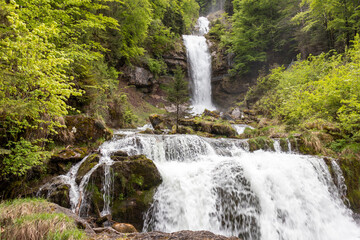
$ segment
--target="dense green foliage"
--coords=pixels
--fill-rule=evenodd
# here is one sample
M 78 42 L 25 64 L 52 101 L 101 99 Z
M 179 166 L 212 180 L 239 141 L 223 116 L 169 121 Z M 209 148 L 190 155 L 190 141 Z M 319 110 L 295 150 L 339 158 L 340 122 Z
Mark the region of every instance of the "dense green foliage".
M 235 64 L 233 70 L 241 74 L 245 73 L 249 71 L 252 63 L 263 62 L 272 57 L 271 55 L 282 51 L 286 48 L 289 49 L 288 45 L 291 40 L 289 34 L 290 36 L 292 30 L 289 20 L 289 14 L 286 10 L 288 7 L 293 5 L 297 1 L 279 0 L 269 1 L 263 0 L 259 1 L 255 0 L 234 0 L 233 3 L 234 9 L 234 13 L 231 19 L 232 23 L 232 30 L 228 40 L 230 48 L 229 51 L 235 54 L 234 60 Z M 267 52 L 272 51 L 272 53 Z
M 94 0 L 88 1 L 76 0 L 68 1 L 46 0 L 0 0 L 0 151 L 0 176 L 23 175 L 34 166 L 41 164 L 49 154 L 46 148 L 51 136 L 57 133 L 63 122 L 62 118 L 69 113 L 73 114 L 82 113 L 108 121 L 114 114 L 123 120 L 117 122 L 128 125 L 135 119 L 128 105 L 126 96 L 119 87 L 118 78 L 121 68 L 132 63 L 144 65 L 157 76 L 166 73 L 166 68 L 161 55 L 173 48 L 177 38 L 189 30 L 198 16 L 199 5 L 193 0 L 129 0 L 125 1 L 115 0 Z
M 267 69 L 275 63 L 282 64 L 289 64 L 299 52 L 304 60 L 307 57 L 311 54 L 319 54 L 334 49 L 340 52 L 344 52 L 345 48 L 350 46 L 351 41 L 359 30 L 360 1 L 340 0 L 328 0 L 324 1 L 316 0 L 278 0 L 270 1 L 262 0 L 258 1 L 254 0 L 232 0 L 233 8 L 228 10 L 230 13 L 235 12 L 229 20 L 232 26 L 228 32 L 223 34 L 222 38 L 223 46 L 227 47 L 229 53 L 234 53 L 234 64 L 232 72 L 237 74 L 242 75 L 250 71 L 258 71 L 264 65 Z
M 292 126 L 303 126 L 310 122 L 316 121 L 320 121 L 325 125 L 338 128 L 342 137 L 345 141 L 360 142 L 360 46 L 360 40 L 358 35 L 353 42 L 352 47 L 347 50 L 344 54 L 338 54 L 333 52 L 329 54 L 324 53 L 318 56 L 311 56 L 305 60 L 299 60 L 287 69 L 280 67 L 272 70 L 272 73 L 266 77 L 260 78 L 257 86 L 248 93 L 248 97 L 259 95 L 263 95 L 257 103 L 257 107 L 265 114 L 279 119 Z

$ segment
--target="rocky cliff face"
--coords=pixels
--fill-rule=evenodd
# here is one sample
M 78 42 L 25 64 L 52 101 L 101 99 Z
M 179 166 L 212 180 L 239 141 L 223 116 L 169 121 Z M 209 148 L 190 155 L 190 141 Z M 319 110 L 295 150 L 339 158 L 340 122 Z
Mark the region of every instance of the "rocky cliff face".
M 256 83 L 257 71 L 248 74 L 240 77 L 238 76 L 232 76 L 228 73 L 233 63 L 233 55 L 228 53 L 224 49 L 219 46 L 219 42 L 211 38 L 211 36 L 207 36 L 212 59 L 212 77 L 211 81 L 212 85 L 212 95 L 214 103 L 221 109 L 226 109 L 233 105 L 234 103 L 242 101 L 245 95 L 249 88 Z
M 145 93 L 153 93 L 157 91 L 160 84 L 165 84 L 169 81 L 169 77 L 174 73 L 175 68 L 179 66 L 185 73 L 187 77 L 187 63 L 186 50 L 181 38 L 179 39 L 175 44 L 174 48 L 163 55 L 162 59 L 166 66 L 166 74 L 158 76 L 152 73 L 146 63 L 139 63 L 132 65 L 126 66 L 121 69 L 122 75 L 121 73 L 120 79 L 121 81 L 134 86 L 138 89 Z

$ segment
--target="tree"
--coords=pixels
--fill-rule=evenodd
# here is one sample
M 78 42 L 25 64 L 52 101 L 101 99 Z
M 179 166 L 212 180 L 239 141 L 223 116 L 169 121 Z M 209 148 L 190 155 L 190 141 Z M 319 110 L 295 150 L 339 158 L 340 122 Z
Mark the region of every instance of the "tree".
M 291 34 L 293 31 L 292 26 L 289 22 L 290 18 L 288 8 L 299 0 L 276 0 L 272 1 L 262 0 L 233 0 L 234 13 L 231 18 L 232 24 L 232 30 L 228 38 L 224 38 L 225 45 L 230 45 L 229 51 L 235 54 L 234 59 L 234 66 L 232 72 L 242 74 L 248 73 L 252 66 L 257 65 L 261 62 L 270 62 L 274 59 L 279 59 L 276 55 L 282 56 L 280 59 L 284 59 L 289 55 L 293 55 L 294 49 L 292 45 L 292 39 Z
M 168 101 L 172 103 L 176 106 L 176 132 L 178 132 L 178 125 L 179 119 L 182 113 L 181 105 L 186 103 L 189 99 L 189 95 L 188 84 L 185 80 L 184 75 L 184 73 L 179 66 L 178 66 L 174 72 L 174 76 L 173 81 L 169 84 L 167 92 L 168 94 Z
M 314 32 L 325 31 L 326 36 L 329 48 L 330 49 L 336 48 L 338 50 L 344 51 L 345 48 L 350 46 L 351 41 L 358 32 L 359 31 L 360 13 L 359 9 L 360 5 L 360 1 L 348 0 L 302 0 L 301 8 L 305 10 L 299 12 L 293 19 L 303 24 L 302 28 L 304 32 L 310 31 Z

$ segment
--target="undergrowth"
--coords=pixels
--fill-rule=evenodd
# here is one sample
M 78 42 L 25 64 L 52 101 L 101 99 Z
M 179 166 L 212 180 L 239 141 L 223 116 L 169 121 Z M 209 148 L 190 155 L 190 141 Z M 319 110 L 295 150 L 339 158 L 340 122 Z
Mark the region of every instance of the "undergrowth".
M 77 228 L 73 220 L 64 214 L 62 213 L 54 213 L 54 205 L 42 199 L 34 199 L 26 198 L 24 199 L 18 199 L 4 202 L 0 204 L 0 239 L 3 240 L 68 240 L 77 240 L 86 239 L 85 233 Z

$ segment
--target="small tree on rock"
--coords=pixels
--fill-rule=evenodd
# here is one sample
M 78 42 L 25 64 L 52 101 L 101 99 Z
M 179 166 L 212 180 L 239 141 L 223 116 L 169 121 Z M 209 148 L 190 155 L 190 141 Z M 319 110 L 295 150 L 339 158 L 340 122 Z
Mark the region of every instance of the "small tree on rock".
M 178 125 L 179 119 L 182 113 L 183 113 L 183 108 L 182 110 L 181 105 L 185 104 L 189 99 L 189 94 L 188 85 L 187 81 L 185 81 L 184 73 L 178 65 L 174 72 L 174 77 L 172 81 L 168 86 L 167 92 L 168 96 L 167 98 L 169 102 L 173 103 L 176 107 L 176 132 L 178 132 Z

